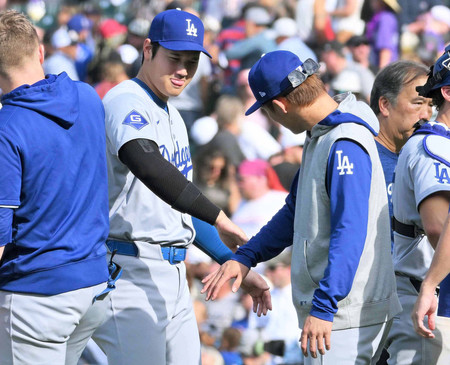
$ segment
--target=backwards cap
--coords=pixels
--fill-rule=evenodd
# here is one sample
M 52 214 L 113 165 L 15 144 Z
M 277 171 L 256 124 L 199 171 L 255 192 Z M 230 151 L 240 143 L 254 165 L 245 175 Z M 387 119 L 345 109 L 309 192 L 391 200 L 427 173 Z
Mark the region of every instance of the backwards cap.
M 167 49 L 175 51 L 199 51 L 204 53 L 211 58 L 211 56 L 203 46 L 204 28 L 202 21 L 196 16 L 190 13 L 176 9 L 171 9 L 160 13 L 154 18 L 151 24 L 149 32 L 149 37 L 153 42 L 157 42 L 162 46 Z
M 251 89 L 257 101 L 246 111 L 245 115 L 249 115 L 258 109 L 265 103 L 284 93 L 289 92 L 301 84 L 311 75 L 318 71 L 319 66 L 313 59 L 307 59 L 304 63 L 293 53 L 289 51 L 279 50 L 264 54 L 255 64 L 251 69 L 248 78 Z
M 416 89 L 420 96 L 426 97 L 430 97 L 431 91 L 443 87 L 441 86 L 450 85 L 450 44 L 445 49 L 444 54 L 438 59 L 434 65 L 430 67 L 430 72 L 429 72 L 427 81 L 425 85 L 416 87 Z

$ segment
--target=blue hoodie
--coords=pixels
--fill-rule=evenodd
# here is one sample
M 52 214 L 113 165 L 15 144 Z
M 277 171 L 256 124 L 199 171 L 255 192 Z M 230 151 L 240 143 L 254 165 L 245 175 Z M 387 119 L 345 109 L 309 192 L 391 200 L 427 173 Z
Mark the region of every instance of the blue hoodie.
M 65 72 L 57 76 L 52 75 L 32 85 L 22 85 L 1 98 L 3 107 L 0 111 L 0 169 L 2 176 L 0 180 L 0 209 L 3 213 L 8 210 L 13 213 L 9 219 L 3 214 L 0 236 L 5 249 L 0 265 L 0 290 L 52 295 L 100 284 L 108 279 L 105 243 L 109 228 L 108 215 L 107 176 L 105 150 L 104 111 L 101 101 L 94 90 L 85 83 L 72 81 Z M 11 227 L 8 241 L 7 227 Z

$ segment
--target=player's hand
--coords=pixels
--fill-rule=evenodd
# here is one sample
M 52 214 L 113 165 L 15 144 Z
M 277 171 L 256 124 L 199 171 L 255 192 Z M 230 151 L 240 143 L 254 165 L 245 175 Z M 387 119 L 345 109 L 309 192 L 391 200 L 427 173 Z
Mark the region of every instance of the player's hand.
M 221 211 L 218 216 L 214 225 L 216 228 L 222 241 L 234 252 L 241 246 L 245 244 L 248 240 L 246 234 L 235 224 L 229 219 L 223 211 Z
M 232 279 L 236 279 L 235 280 L 232 286 L 232 290 L 235 294 L 239 288 L 243 280 L 247 275 L 250 270 L 248 267 L 236 261 L 232 260 L 227 260 L 221 267 L 204 278 L 201 282 L 205 285 L 201 291 L 202 294 L 207 291 L 206 300 L 215 300 L 223 284 Z
M 309 315 L 307 316 L 302 332 L 301 339 L 301 348 L 304 355 L 306 358 L 308 355 L 308 341 L 309 343 L 309 352 L 313 358 L 317 358 L 317 349 L 321 355 L 325 355 L 325 348 L 330 351 L 331 345 L 331 339 L 332 322 L 323 320 L 313 316 Z
M 418 297 L 415 304 L 411 315 L 415 330 L 418 334 L 426 338 L 434 338 L 435 336 L 432 331 L 435 329 L 435 314 L 437 307 L 437 299 L 435 295 L 435 288 L 427 286 L 423 284 Z M 424 322 L 424 318 L 426 314 L 428 317 L 428 328 L 425 327 Z
M 250 270 L 247 275 L 243 281 L 241 286 L 243 290 L 249 294 L 252 298 L 253 302 L 253 312 L 256 313 L 260 318 L 261 314 L 266 315 L 268 310 L 272 310 L 271 296 L 270 294 L 269 287 L 265 280 L 257 273 L 251 270 Z

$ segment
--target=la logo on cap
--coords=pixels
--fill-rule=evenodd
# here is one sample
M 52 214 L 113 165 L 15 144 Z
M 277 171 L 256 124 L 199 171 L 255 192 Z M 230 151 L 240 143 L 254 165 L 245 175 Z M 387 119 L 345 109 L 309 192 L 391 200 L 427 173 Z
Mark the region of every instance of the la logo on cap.
M 197 29 L 194 24 L 193 22 L 191 25 L 191 19 L 186 19 L 187 25 L 187 30 L 186 28 L 187 34 L 187 35 L 192 36 L 198 37 L 197 36 Z

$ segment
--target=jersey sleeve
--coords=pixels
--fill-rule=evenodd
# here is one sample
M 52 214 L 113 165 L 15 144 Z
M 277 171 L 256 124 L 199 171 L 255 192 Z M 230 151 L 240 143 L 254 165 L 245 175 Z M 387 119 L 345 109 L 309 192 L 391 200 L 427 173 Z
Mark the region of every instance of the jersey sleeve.
M 120 149 L 125 143 L 135 139 L 148 139 L 156 142 L 158 140 L 157 135 L 157 130 L 156 126 L 159 122 L 156 106 L 154 111 L 150 108 L 154 105 L 143 100 L 139 95 L 131 93 L 122 93 L 110 98 L 106 98 L 103 100 L 105 108 L 106 135 L 109 142 L 108 147 L 111 153 L 117 156 Z
M 413 155 L 409 167 L 409 171 L 411 175 L 411 181 L 414 181 L 414 189 L 416 209 L 422 201 L 430 195 L 439 191 L 450 191 L 450 168 L 445 164 L 429 156 L 421 147 L 417 153 Z M 450 150 L 449 153 L 449 160 L 450 158 Z
M 0 207 L 6 207 L 15 208 L 20 205 L 20 196 L 22 181 L 22 168 L 19 144 L 15 140 L 12 136 L 1 130 L 0 135 L 0 170 L 2 174 L 0 181 Z
M 368 153 L 357 143 L 347 140 L 339 140 L 333 145 L 329 156 L 327 170 L 327 189 L 330 200 L 331 229 L 328 264 L 323 277 L 314 293 L 310 314 L 318 318 L 329 321 L 333 321 L 334 315 L 337 311 L 337 303 L 346 297 L 350 291 L 364 247 L 367 231 L 370 189 L 371 185 L 372 164 Z

